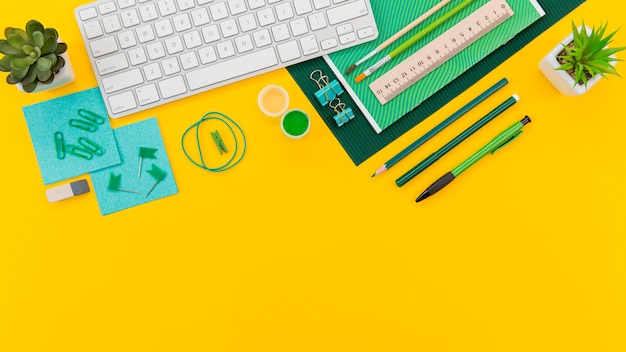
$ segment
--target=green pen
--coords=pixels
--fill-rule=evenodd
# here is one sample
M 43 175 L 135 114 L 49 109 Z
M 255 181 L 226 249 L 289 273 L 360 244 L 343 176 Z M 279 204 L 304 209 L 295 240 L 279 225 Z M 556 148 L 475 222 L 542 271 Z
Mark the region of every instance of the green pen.
M 517 122 L 499 134 L 492 140 L 462 163 L 452 170 L 444 175 L 427 188 L 415 201 L 419 202 L 434 194 L 443 188 L 451 182 L 458 176 L 483 157 L 490 153 L 494 153 L 514 140 L 522 133 L 523 126 L 531 122 L 531 119 L 526 115 L 521 121 Z

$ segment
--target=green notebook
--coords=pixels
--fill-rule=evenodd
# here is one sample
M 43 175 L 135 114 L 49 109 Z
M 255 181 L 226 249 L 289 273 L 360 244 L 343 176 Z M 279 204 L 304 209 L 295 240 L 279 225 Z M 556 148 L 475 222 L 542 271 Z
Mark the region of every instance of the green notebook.
M 400 39 L 366 62 L 346 77 L 339 76 L 349 67 L 395 33 L 437 4 L 441 0 L 396 0 L 392 7 L 382 1 L 372 1 L 372 7 L 379 29 L 379 37 L 371 42 L 334 53 L 329 55 L 329 66 L 334 70 L 343 86 L 347 88 L 376 132 L 379 133 L 413 109 L 468 69 L 544 15 L 544 11 L 535 0 L 476 0 L 423 38 L 411 48 L 398 56 L 360 83 L 355 83 L 354 78 L 365 69 L 375 63 L 413 34 L 435 20 L 463 0 L 452 1 Z M 437 38 L 453 26 L 490 1 L 508 4 L 513 11 L 513 15 L 498 25 L 475 42 L 455 55 L 432 72 L 416 82 L 405 91 L 384 105 L 380 103 L 370 89 L 369 84 L 413 54 L 421 47 Z
M 300 87 L 353 162 L 358 165 L 367 159 L 441 108 L 515 53 L 551 26 L 584 2 L 584 0 L 537 0 L 547 14 L 536 21 L 505 44 L 501 46 L 422 102 L 418 107 L 413 109 L 381 132 L 377 134 L 351 96 L 345 93 L 340 96 L 342 101 L 352 108 L 356 117 L 339 128 L 334 119 L 335 112 L 326 106 L 320 106 L 315 97 L 314 93 L 318 89 L 315 83 L 310 80 L 309 75 L 314 70 L 319 69 L 331 79 L 336 79 L 337 75 L 332 71 L 323 57 L 287 67 L 288 71 Z M 372 0 L 372 5 L 378 7 L 387 2 L 380 0 Z M 410 17 L 415 18 L 420 15 L 413 13 Z M 378 27 L 383 27 L 380 21 Z M 415 0 L 414 4 L 421 3 Z

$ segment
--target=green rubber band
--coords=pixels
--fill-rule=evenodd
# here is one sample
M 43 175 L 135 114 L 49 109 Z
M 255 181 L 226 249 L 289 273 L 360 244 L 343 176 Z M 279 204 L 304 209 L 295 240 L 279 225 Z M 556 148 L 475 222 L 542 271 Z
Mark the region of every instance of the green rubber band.
M 237 165 L 242 159 L 245 154 L 247 145 L 246 138 L 242 128 L 233 120 L 224 114 L 219 112 L 207 112 L 201 119 L 190 126 L 185 130 L 182 136 L 181 141 L 183 151 L 188 160 L 198 167 L 211 172 L 223 172 Z M 209 120 L 216 120 L 225 124 L 230 131 L 235 141 L 235 146 L 231 157 L 227 162 L 220 166 L 212 168 L 206 165 L 202 151 L 202 146 L 199 132 L 201 124 Z M 196 140 L 198 150 L 200 158 L 200 162 L 198 162 L 189 155 L 186 150 L 184 141 L 188 132 L 195 128 Z M 239 148 L 239 144 L 236 133 L 232 126 L 237 128 L 243 137 L 242 152 L 238 159 L 234 160 Z

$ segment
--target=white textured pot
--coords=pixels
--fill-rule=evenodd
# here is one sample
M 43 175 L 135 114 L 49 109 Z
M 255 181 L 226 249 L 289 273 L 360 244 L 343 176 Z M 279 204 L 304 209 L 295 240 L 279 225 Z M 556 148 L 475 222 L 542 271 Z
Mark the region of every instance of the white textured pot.
M 571 77 L 567 71 L 559 70 L 555 70 L 562 65 L 557 60 L 557 56 L 563 49 L 563 45 L 567 45 L 573 41 L 573 34 L 572 33 L 546 55 L 540 63 L 539 67 L 542 72 L 554 86 L 558 90 L 564 95 L 573 96 L 581 95 L 590 89 L 603 77 L 598 74 L 588 80 L 587 85 L 576 84 L 575 80 Z M 587 33 L 591 33 L 591 27 L 585 26 Z M 577 28 L 580 31 L 582 27 Z M 615 62 L 610 63 L 615 65 Z
M 49 84 L 43 84 L 39 82 L 33 93 L 45 91 L 60 87 L 70 83 L 75 80 L 75 76 L 73 68 L 68 55 L 67 51 L 60 55 L 65 61 L 65 66 L 60 69 L 59 73 L 55 75 L 54 80 Z M 16 85 L 20 91 L 24 92 L 21 82 Z

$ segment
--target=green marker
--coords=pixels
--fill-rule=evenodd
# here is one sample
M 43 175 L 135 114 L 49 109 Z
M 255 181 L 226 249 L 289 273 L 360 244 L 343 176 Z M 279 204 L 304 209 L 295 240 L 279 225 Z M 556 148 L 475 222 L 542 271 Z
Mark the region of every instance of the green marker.
M 459 175 L 487 154 L 494 153 L 498 150 L 514 140 L 522 133 L 523 126 L 531 122 L 531 120 L 527 115 L 522 121 L 517 122 L 502 132 L 482 148 L 458 166 L 451 171 L 444 175 L 427 188 L 416 200 L 417 203 L 427 198 L 440 190 L 454 180 Z

